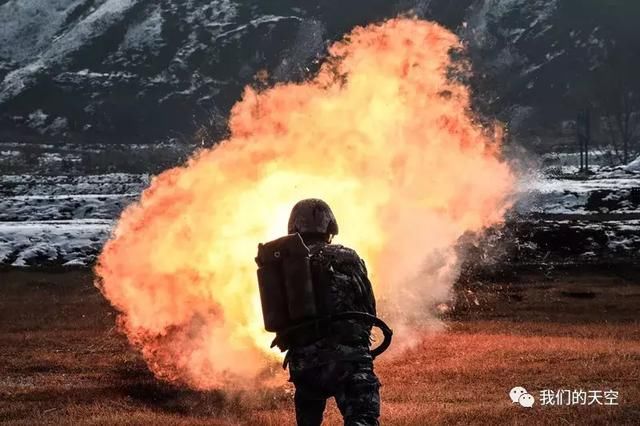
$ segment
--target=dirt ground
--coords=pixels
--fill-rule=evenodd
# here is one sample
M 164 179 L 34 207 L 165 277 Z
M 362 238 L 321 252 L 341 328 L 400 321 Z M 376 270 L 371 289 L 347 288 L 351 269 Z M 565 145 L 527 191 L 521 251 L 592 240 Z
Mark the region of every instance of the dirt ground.
M 464 424 L 604 424 L 619 425 L 640 423 L 640 271 L 614 268 L 597 271 L 575 269 L 550 273 L 523 273 L 508 282 L 478 282 L 458 289 L 458 307 L 445 318 L 446 330 L 423 336 L 415 346 L 399 356 L 383 355 L 376 365 L 382 386 L 382 425 Z M 194 392 L 157 381 L 114 327 L 115 314 L 94 287 L 90 271 L 38 272 L 12 270 L 0 272 L 0 421 L 15 424 L 136 424 L 281 425 L 293 424 L 291 386 L 287 386 L 254 394 L 230 394 L 223 392 Z M 571 405 L 540 405 L 540 391 L 545 390 L 618 391 L 617 405 Z M 524 386 L 537 400 L 531 409 L 512 404 L 507 393 L 514 386 Z M 330 403 L 325 424 L 341 424 L 334 404 Z

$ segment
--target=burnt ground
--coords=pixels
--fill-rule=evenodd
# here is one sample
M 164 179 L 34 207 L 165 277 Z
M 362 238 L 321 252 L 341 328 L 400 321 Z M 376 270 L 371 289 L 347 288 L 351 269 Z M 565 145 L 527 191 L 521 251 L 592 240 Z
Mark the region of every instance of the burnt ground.
M 445 315 L 446 330 L 436 333 L 415 333 L 419 337 L 411 348 L 399 355 L 384 355 L 376 364 L 383 387 L 383 425 L 433 424 L 637 424 L 640 414 L 640 268 L 616 266 L 610 269 L 574 267 L 564 270 L 522 271 L 507 278 L 470 282 L 456 289 L 456 307 Z M 93 286 L 91 272 L 84 270 L 57 272 L 14 270 L 0 271 L 0 421 L 15 424 L 249 424 L 285 425 L 293 423 L 291 389 L 288 385 L 250 395 L 191 391 L 157 381 L 115 328 L 115 313 Z M 544 389 L 618 390 L 618 405 L 539 406 L 539 392 Z M 513 405 L 506 394 L 516 385 L 525 386 L 537 401 L 531 410 Z M 330 403 L 326 424 L 341 424 L 335 407 Z M 398 333 L 395 347 L 408 342 Z

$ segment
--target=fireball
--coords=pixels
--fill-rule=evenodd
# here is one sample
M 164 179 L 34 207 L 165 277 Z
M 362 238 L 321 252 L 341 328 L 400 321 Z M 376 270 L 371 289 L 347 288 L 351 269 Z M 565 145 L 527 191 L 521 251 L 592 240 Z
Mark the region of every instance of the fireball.
M 467 231 L 479 231 L 502 220 L 515 179 L 509 167 L 499 156 L 500 132 L 480 126 L 471 112 L 469 88 L 455 78 L 449 52 L 462 46 L 456 36 L 439 25 L 415 19 L 393 19 L 383 23 L 357 28 L 329 48 L 327 59 L 314 77 L 302 83 L 280 84 L 260 92 L 248 86 L 229 116 L 230 137 L 210 149 L 197 152 L 187 163 L 156 176 L 137 202 L 124 211 L 96 264 L 97 285 L 120 314 L 119 323 L 133 345 L 141 351 L 150 368 L 158 377 L 200 389 L 255 385 L 263 370 L 280 356 L 268 348 L 273 336 L 263 330 L 254 258 L 258 243 L 284 235 L 290 207 L 302 198 L 324 198 L 332 206 L 342 230 L 336 242 L 355 248 L 367 263 L 382 314 L 394 327 L 410 320 L 429 320 L 425 306 L 446 298 L 457 273 L 456 240 Z

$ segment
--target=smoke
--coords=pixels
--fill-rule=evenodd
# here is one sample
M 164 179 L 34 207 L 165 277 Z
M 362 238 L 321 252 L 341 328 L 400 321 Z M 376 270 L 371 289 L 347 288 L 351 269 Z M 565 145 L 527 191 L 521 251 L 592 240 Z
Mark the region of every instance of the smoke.
M 285 234 L 289 210 L 300 198 L 323 197 L 333 208 L 342 230 L 335 242 L 353 247 L 366 260 L 382 314 L 399 331 L 433 319 L 428 307 L 447 297 L 458 272 L 459 260 L 454 249 L 457 239 L 467 231 L 479 231 L 502 220 L 514 180 L 509 167 L 499 157 L 500 132 L 477 125 L 471 112 L 468 88 L 453 78 L 449 52 L 461 46 L 455 35 L 438 25 L 415 19 L 395 19 L 356 29 L 329 48 L 329 56 L 313 79 L 299 84 L 282 84 L 260 92 L 248 87 L 230 114 L 230 137 L 212 149 L 199 152 L 184 165 L 156 176 L 138 202 L 124 211 L 96 266 L 99 288 L 120 313 L 121 327 L 158 377 L 201 389 L 257 386 L 265 369 L 281 356 L 267 349 L 272 336 L 263 331 L 254 260 L 257 244 Z

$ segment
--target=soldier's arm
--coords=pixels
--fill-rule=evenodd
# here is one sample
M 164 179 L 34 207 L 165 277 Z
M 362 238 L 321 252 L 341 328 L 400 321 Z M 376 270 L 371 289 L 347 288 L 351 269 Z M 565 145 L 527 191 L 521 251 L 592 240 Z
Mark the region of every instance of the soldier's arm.
M 360 276 L 361 285 L 363 297 L 363 303 L 367 312 L 375 316 L 376 314 L 376 304 L 375 297 L 373 291 L 372 285 L 369 279 L 365 263 L 362 259 L 359 259 L 360 267 L 361 271 Z
M 357 254 L 354 250 L 343 247 L 340 247 L 338 259 L 341 259 L 334 265 L 336 270 L 345 276 L 349 277 L 350 282 L 354 285 L 355 305 L 353 308 L 363 311 L 372 315 L 376 315 L 376 304 L 371 283 L 368 277 L 367 269 L 365 263 Z
M 352 278 L 354 285 L 356 286 L 358 303 L 365 312 L 375 316 L 376 314 L 376 303 L 371 283 L 368 277 L 368 273 L 365 263 L 358 255 L 353 252 L 353 257 L 348 264 L 349 274 Z

